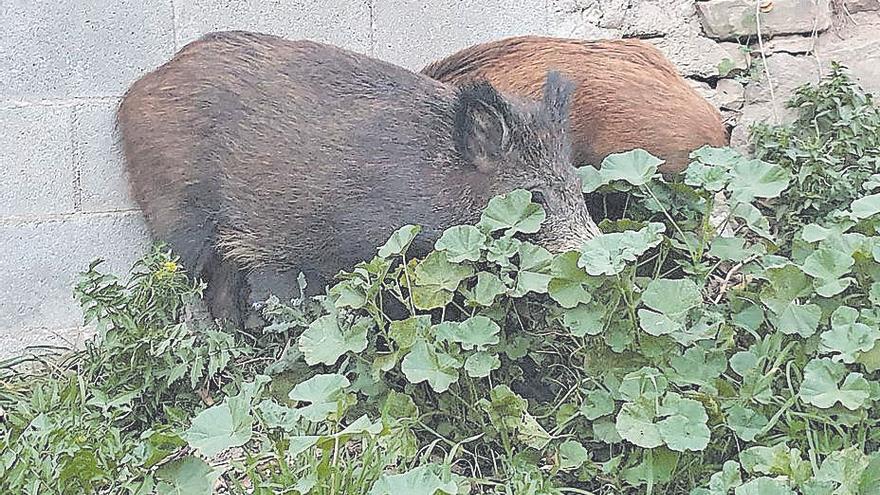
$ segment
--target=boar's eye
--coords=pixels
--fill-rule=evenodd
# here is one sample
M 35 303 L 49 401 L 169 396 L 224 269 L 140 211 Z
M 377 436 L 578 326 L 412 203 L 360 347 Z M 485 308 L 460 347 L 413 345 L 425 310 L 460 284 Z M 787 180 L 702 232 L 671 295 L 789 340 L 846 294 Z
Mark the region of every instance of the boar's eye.
M 532 202 L 545 207 L 546 205 L 546 199 L 542 191 L 536 190 L 531 190 L 532 198 Z

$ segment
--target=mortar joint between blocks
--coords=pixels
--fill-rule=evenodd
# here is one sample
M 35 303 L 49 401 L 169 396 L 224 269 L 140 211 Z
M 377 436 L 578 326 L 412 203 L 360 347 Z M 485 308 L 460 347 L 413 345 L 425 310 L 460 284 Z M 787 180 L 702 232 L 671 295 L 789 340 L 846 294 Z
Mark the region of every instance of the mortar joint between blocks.
M 71 160 L 73 180 L 72 186 L 73 190 L 73 203 L 74 212 L 82 212 L 82 169 L 83 153 L 82 146 L 77 136 L 77 132 L 82 105 L 77 104 L 72 107 L 70 115 L 69 136 L 72 160 Z

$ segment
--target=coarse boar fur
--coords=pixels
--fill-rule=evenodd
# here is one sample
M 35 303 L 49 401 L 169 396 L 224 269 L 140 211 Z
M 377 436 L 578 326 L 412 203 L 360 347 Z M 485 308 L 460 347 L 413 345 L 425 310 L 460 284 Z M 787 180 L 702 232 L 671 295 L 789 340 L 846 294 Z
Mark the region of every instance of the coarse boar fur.
M 728 135 L 717 109 L 692 89 L 663 54 L 651 44 L 635 39 L 591 41 L 523 35 L 469 47 L 425 67 L 422 73 L 445 83 L 464 84 L 485 79 L 503 93 L 533 98 L 541 94 L 543 81 L 548 70 L 559 71 L 576 85 L 571 110 L 570 125 L 574 164 L 599 166 L 607 155 L 640 147 L 666 161 L 659 169 L 664 173 L 678 173 L 688 166 L 690 152 L 705 145 L 722 146 L 728 144 Z
M 171 61 L 137 81 L 126 94 L 117 114 L 133 197 L 144 211 L 153 236 L 170 244 L 192 275 L 206 279 L 208 309 L 214 317 L 241 323 L 247 309 L 248 290 L 295 288 L 295 275 L 304 271 L 312 289 L 324 287 L 338 271 L 370 257 L 395 229 L 408 223 L 424 226 L 413 248 L 416 255 L 426 254 L 444 229 L 455 224 L 475 223 L 490 197 L 524 187 L 546 208 L 547 221 L 533 239 L 556 253 L 576 247 L 599 232 L 584 206 L 567 139 L 567 111 L 573 86 L 556 74 L 546 74 L 536 101 L 505 98 L 486 81 L 455 87 L 372 58 L 324 44 L 245 32 L 211 33 L 183 48 Z

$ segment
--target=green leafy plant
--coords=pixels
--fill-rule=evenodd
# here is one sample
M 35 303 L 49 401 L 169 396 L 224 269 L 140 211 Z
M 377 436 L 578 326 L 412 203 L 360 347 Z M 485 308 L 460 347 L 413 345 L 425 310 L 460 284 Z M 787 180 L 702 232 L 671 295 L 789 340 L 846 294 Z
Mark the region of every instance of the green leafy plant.
M 752 135 L 757 157 L 778 164 L 791 171 L 793 179 L 792 187 L 772 206 L 783 239 L 791 239 L 802 227 L 812 222 L 822 223 L 832 216 L 848 208 L 852 202 L 875 190 L 880 183 L 880 111 L 874 103 L 872 96 L 863 92 L 840 64 L 834 63 L 829 75 L 818 85 L 806 85 L 799 88 L 788 105 L 798 115 L 792 124 L 774 126 L 759 124 L 753 127 Z

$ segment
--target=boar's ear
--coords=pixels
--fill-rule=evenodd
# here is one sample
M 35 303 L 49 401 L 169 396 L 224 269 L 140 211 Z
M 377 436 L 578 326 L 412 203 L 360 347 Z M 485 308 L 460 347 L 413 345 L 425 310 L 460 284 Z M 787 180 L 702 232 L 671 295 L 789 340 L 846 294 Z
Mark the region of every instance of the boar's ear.
M 546 108 L 554 122 L 563 123 L 568 117 L 569 109 L 575 87 L 574 83 L 564 77 L 557 71 L 549 71 L 544 88 L 543 101 Z
M 482 172 L 487 173 L 493 170 L 496 162 L 510 147 L 513 118 L 510 105 L 498 91 L 487 82 L 481 81 L 463 87 L 459 92 L 456 104 L 453 136 L 456 148 L 464 159 L 473 164 Z

